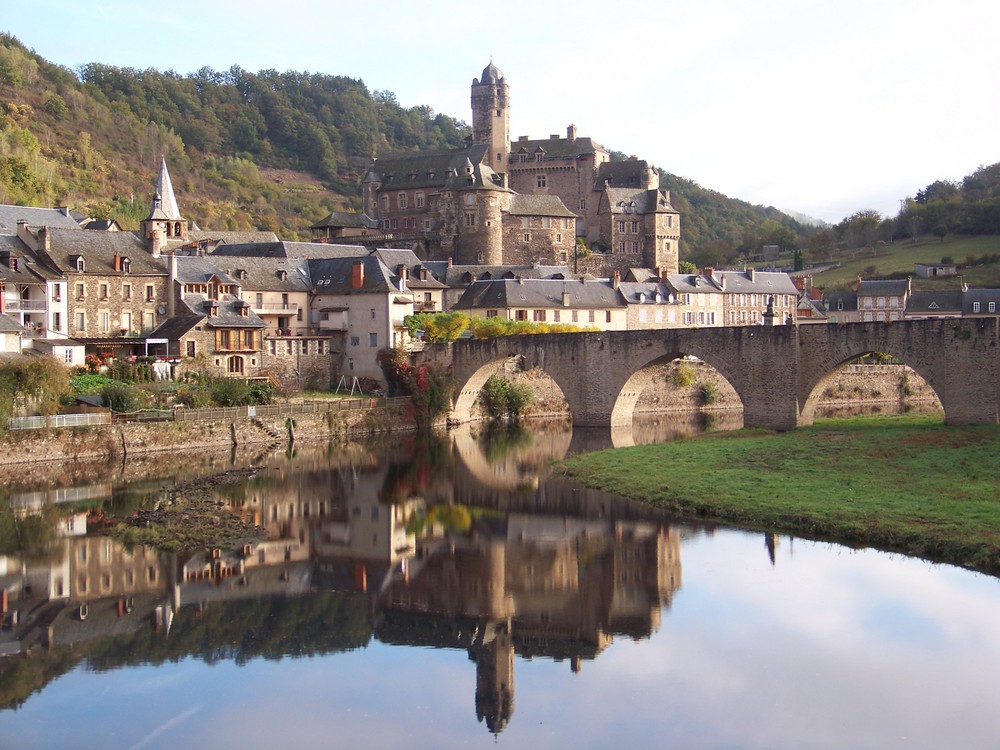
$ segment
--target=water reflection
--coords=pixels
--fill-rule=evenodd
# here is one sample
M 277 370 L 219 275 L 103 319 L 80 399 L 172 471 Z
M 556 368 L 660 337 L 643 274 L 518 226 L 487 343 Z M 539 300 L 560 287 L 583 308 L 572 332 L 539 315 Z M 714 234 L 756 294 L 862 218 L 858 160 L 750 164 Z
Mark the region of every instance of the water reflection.
M 390 445 L 300 446 L 296 455 L 255 456 L 256 474 L 215 487 L 216 501 L 268 528 L 267 540 L 234 550 L 203 550 L 183 558 L 121 545 L 94 532 L 95 504 L 109 516 L 156 499 L 174 477 L 122 476 L 80 483 L 72 492 L 33 485 L 14 495 L 2 527 L 23 533 L 3 536 L 0 581 L 4 590 L 0 697 L 0 714 L 0 746 L 52 747 L 80 740 L 98 746 L 285 745 L 328 748 L 332 736 L 357 745 L 435 747 L 509 742 L 512 746 L 660 746 L 666 736 L 682 747 L 991 747 L 992 709 L 978 697 L 1000 690 L 1000 641 L 993 626 L 1000 609 L 997 581 L 950 568 L 777 537 L 679 525 L 648 508 L 584 489 L 550 473 L 549 462 L 575 449 L 577 434 L 551 426 L 509 433 L 466 427 L 438 443 L 405 438 Z M 230 466 L 227 456 L 200 465 L 210 474 Z

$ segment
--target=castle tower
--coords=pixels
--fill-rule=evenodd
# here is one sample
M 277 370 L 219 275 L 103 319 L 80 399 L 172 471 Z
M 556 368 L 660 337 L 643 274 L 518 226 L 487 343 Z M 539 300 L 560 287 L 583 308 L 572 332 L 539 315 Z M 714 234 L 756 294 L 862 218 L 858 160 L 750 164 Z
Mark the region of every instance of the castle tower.
M 151 254 L 157 258 L 167 240 L 176 240 L 187 241 L 189 224 L 180 214 L 165 161 L 163 157 L 149 216 L 142 223 L 144 237 L 149 241 Z
M 502 73 L 492 62 L 483 70 L 481 79 L 474 79 L 471 88 L 471 99 L 473 123 L 472 141 L 476 145 L 487 145 L 489 150 L 483 162 L 499 174 L 507 174 L 507 162 L 510 150 L 510 97 L 509 88 Z

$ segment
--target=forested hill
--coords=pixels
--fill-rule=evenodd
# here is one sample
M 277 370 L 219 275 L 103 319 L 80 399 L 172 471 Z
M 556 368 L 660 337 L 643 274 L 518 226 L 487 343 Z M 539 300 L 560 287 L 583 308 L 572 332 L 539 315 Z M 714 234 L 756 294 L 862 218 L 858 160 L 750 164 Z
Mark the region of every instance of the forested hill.
M 427 106 L 402 107 L 391 92 L 370 92 L 362 81 L 341 76 L 268 70 L 252 73 L 236 66 L 222 73 L 206 67 L 188 75 L 89 64 L 74 72 L 46 61 L 9 35 L 0 35 L 0 204 L 68 205 L 100 218 L 115 218 L 126 228 L 135 228 L 147 212 L 160 155 L 166 156 L 182 211 L 204 228 L 273 230 L 285 239 L 308 238 L 308 227 L 332 210 L 360 206 L 361 180 L 374 155 L 385 150 L 435 149 L 461 146 L 470 129 L 464 121 L 434 112 Z M 663 172 L 661 179 L 682 215 L 683 256 L 709 261 L 716 254 L 767 242 L 777 232 L 786 240 L 805 230 L 784 213 L 729 198 L 684 179 Z

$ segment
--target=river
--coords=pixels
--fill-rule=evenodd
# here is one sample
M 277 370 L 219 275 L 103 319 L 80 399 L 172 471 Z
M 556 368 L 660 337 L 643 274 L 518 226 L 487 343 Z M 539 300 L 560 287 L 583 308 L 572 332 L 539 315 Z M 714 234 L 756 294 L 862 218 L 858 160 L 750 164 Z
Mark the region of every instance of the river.
M 549 423 L 527 430 L 491 432 L 468 426 L 433 444 L 408 436 L 380 445 L 299 446 L 295 453 L 175 456 L 137 466 L 53 467 L 7 485 L 8 522 L 20 529 L 22 550 L 0 558 L 6 601 L 0 660 L 0 748 L 349 747 L 676 748 L 997 748 L 1000 735 L 993 702 L 1000 689 L 1000 587 L 996 578 L 875 551 L 682 522 L 552 475 L 549 460 L 611 441 L 613 437 Z M 219 503 L 269 528 L 269 540 L 234 552 L 208 550 L 184 559 L 142 548 L 127 549 L 87 528 L 85 505 L 121 515 L 159 500 L 181 479 L 255 466 L 212 487 Z M 615 443 L 644 442 L 726 425 L 726 416 L 651 418 Z

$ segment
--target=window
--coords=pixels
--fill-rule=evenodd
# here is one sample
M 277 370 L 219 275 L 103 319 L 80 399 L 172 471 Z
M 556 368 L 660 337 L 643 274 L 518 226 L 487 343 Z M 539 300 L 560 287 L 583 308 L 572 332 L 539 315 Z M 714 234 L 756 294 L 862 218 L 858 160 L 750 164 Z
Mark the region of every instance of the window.
M 668 228 L 672 227 L 672 216 L 668 215 L 667 217 L 666 215 L 666 225 Z
M 155 298 L 154 289 L 154 285 L 146 285 L 146 301 L 153 301 Z
M 131 301 L 132 297 L 132 284 L 124 284 L 122 290 L 123 297 L 124 301 Z
M 381 207 L 383 212 L 388 212 L 389 206 L 389 200 L 388 196 L 384 195 L 381 198 Z
M 77 272 L 84 273 L 86 270 L 86 263 L 83 257 L 78 256 L 75 263 Z
M 527 321 L 527 310 L 517 310 L 515 313 L 515 319 L 519 321 Z
M 122 258 L 121 265 L 122 271 L 127 274 L 130 273 L 131 263 L 130 259 L 126 257 L 127 258 Z
M 191 340 L 186 342 L 186 357 L 196 357 L 196 342 Z
M 417 192 L 415 195 L 415 202 L 416 208 L 424 208 L 424 192 Z
M 518 155 L 518 161 L 521 163 L 526 163 L 527 161 L 527 155 L 528 154 L 522 153 Z
M 78 283 L 75 285 L 76 291 L 76 297 L 78 301 L 85 299 L 85 287 L 83 283 Z
M 235 355 L 228 358 L 228 370 L 230 374 L 242 375 L 244 372 L 244 362 L 243 357 Z
M 533 310 L 533 320 L 536 322 L 544 322 L 546 319 L 546 310 Z
M 612 313 L 610 310 L 606 311 L 606 323 L 611 323 L 612 321 Z
M 378 347 L 378 332 L 370 332 L 369 335 L 369 347 Z
M 578 321 L 578 312 L 577 310 L 573 310 L 572 312 L 571 310 L 571 319 L 573 323 L 579 322 Z
M 431 222 L 429 219 L 425 219 L 423 223 L 423 227 L 424 231 L 430 231 L 431 227 Z
M 633 233 L 638 233 L 638 222 L 636 221 L 632 221 L 631 224 L 630 231 Z
M 375 309 L 370 309 L 370 318 L 373 320 L 377 319 L 376 318 L 376 313 Z
M 555 241 L 558 243 L 562 242 L 562 234 L 558 232 L 555 236 Z
M 120 326 L 122 330 L 127 331 L 131 331 L 132 327 L 131 314 L 130 312 L 122 312 L 120 319 Z
M 351 339 L 351 346 L 359 346 L 360 342 L 360 340 L 358 336 L 352 336 Z
M 536 186 L 539 188 L 546 188 L 546 174 L 537 174 L 536 177 Z
M 535 154 L 535 162 L 540 163 L 542 162 L 544 157 L 543 153 L 539 152 Z
M 110 329 L 110 313 L 106 311 L 99 313 L 99 330 L 102 332 L 108 332 Z
M 579 210 L 581 211 L 585 211 L 586 209 L 586 203 L 585 199 L 580 199 L 579 204 Z
M 407 195 L 404 193 L 399 193 L 398 196 L 398 207 L 401 209 L 407 209 Z
M 595 312 L 594 310 L 590 310 L 588 314 L 589 322 L 593 323 L 594 321 L 595 323 Z
M 155 326 L 155 317 L 153 312 L 143 313 L 144 327 L 148 330 L 152 330 Z
M 76 315 L 76 327 L 78 331 L 85 331 L 86 327 L 86 315 L 82 312 L 77 312 Z
M 474 213 L 465 213 L 465 226 L 468 228 L 474 228 L 476 225 L 476 217 Z
M 531 238 L 531 237 L 530 233 L 524 233 L 523 238 L 524 242 L 530 242 Z
M 974 302 L 973 305 L 973 312 L 975 313 L 979 313 L 980 311 L 981 303 L 979 302 Z
M 622 220 L 617 222 L 618 227 L 618 231 L 619 233 L 623 233 L 625 232 L 626 222 Z
M 494 309 L 491 309 L 486 311 L 486 317 L 489 318 L 494 318 L 498 317 L 498 310 Z
M 623 240 L 619 244 L 618 249 L 619 253 L 625 253 L 626 249 L 626 244 Z
M 55 283 L 52 287 L 52 300 L 57 302 L 61 301 L 61 284 Z
M 100 297 L 101 300 L 107 300 L 109 293 L 108 288 L 108 284 L 103 283 L 99 285 Z
M 637 242 L 632 242 L 631 245 L 631 252 L 634 253 L 638 253 L 639 251 L 639 243 Z
M 994 302 L 989 302 L 988 305 L 988 310 L 991 314 L 996 312 L 996 303 Z
M 390 223 L 392 229 L 395 230 L 397 227 L 397 219 L 393 218 Z

